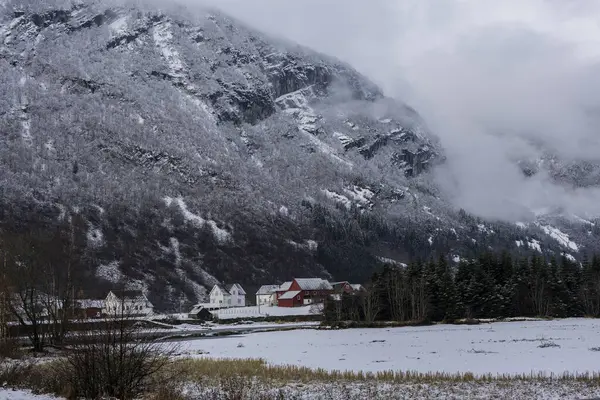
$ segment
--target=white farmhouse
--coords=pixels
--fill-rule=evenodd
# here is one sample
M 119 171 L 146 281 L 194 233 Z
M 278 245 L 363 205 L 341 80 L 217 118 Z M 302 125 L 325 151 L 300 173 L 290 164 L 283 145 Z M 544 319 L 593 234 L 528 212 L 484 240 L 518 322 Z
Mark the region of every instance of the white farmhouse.
M 277 297 L 276 292 L 280 289 L 280 285 L 264 285 L 259 288 L 256 294 L 256 304 L 259 305 L 273 306 L 277 304 Z
M 105 299 L 102 313 L 109 316 L 118 316 L 122 315 L 131 316 L 145 316 L 153 314 L 153 306 L 144 294 L 138 290 L 125 290 L 123 291 L 110 291 Z
M 219 285 L 215 285 L 212 289 L 209 296 L 211 305 L 221 308 L 230 307 L 245 307 L 245 297 L 246 293 L 240 284 L 234 283 L 236 284 Z

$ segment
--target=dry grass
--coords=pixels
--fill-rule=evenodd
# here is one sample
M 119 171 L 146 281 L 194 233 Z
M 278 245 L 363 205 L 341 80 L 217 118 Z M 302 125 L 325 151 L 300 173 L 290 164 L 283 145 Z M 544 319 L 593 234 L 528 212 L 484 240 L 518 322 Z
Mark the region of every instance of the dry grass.
M 487 375 L 436 373 L 423 373 L 407 371 L 360 372 L 346 371 L 331 371 L 294 366 L 272 366 L 260 359 L 234 359 L 187 358 L 171 360 L 164 370 L 150 381 L 144 391 L 143 399 L 156 400 L 255 400 L 300 399 L 306 390 L 318 394 L 317 398 L 337 400 L 407 398 L 437 398 L 440 393 L 456 393 L 458 398 L 478 391 L 498 393 L 499 398 L 523 398 L 509 396 L 510 393 L 518 393 L 525 388 L 535 394 L 542 387 L 560 391 L 569 390 L 590 395 L 600 393 L 600 373 L 550 375 L 539 373 L 516 375 Z M 39 393 L 51 393 L 68 398 L 75 398 L 73 390 L 63 375 L 65 361 L 59 359 L 42 364 L 20 364 L 14 361 L 5 365 L 5 369 L 0 368 L 0 377 L 8 386 L 28 388 Z M 528 398 L 544 398 L 532 396 Z
M 374 372 L 325 370 L 321 368 L 314 369 L 295 365 L 279 366 L 268 365 L 263 359 L 234 359 L 188 358 L 175 360 L 171 368 L 178 371 L 177 376 L 189 382 L 197 382 L 209 379 L 217 381 L 233 377 L 242 377 L 264 381 L 287 383 L 292 382 L 302 383 L 361 382 L 400 383 L 426 384 L 437 383 L 469 383 L 531 381 L 539 382 L 548 381 L 567 381 L 589 383 L 600 385 L 600 372 L 552 374 L 536 373 L 512 375 L 506 374 L 490 374 L 478 375 L 470 373 L 453 373 L 437 372 L 425 373 L 413 371 L 386 371 Z

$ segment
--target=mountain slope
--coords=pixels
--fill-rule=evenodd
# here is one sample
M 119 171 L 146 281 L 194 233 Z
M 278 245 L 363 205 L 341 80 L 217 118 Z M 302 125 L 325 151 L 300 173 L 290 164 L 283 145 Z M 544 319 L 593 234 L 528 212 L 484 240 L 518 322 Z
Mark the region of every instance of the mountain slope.
M 382 260 L 405 261 L 438 253 L 464 257 L 484 249 L 509 249 L 517 253 L 535 251 L 579 257 L 597 242 L 597 225 L 554 218 L 526 225 L 484 222 L 452 208 L 439 194 L 429 172 L 436 166 L 443 168 L 443 151 L 412 108 L 384 96 L 380 89 L 343 62 L 267 37 L 213 10 L 160 10 L 145 6 L 109 5 L 105 2 L 7 1 L 0 12 L 0 183 L 1 219 L 5 226 L 27 226 L 77 215 L 83 218 L 90 261 L 87 273 L 90 284 L 99 294 L 122 281 L 146 290 L 152 300 L 163 308 L 175 307 L 182 292 L 189 303 L 204 298 L 207 288 L 218 281 L 238 281 L 250 288 L 295 276 L 320 276 L 364 281 Z

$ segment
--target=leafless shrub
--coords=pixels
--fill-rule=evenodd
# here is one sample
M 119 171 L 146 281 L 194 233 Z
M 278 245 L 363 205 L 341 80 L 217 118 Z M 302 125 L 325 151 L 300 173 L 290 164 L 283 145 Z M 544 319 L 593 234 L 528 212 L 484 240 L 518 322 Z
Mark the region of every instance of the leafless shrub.
M 8 360 L 4 359 L 6 360 L 0 361 L 0 381 L 3 385 L 8 386 L 19 386 L 23 384 L 31 373 L 32 369 L 32 364 L 25 362 L 19 362 L 12 360 Z
M 11 338 L 8 338 L 0 340 L 0 359 L 18 359 L 22 358 L 23 354 L 21 347 L 16 339 Z
M 97 399 L 105 397 L 113 397 L 123 400 L 133 399 L 146 392 L 153 383 L 159 388 L 160 382 L 155 381 L 159 374 L 170 362 L 169 357 L 175 353 L 175 347 L 163 345 L 148 338 L 148 332 L 143 330 L 129 319 L 123 316 L 117 318 L 109 319 L 100 329 L 83 334 L 80 338 L 81 343 L 76 346 L 67 354 L 64 375 L 69 382 L 76 396 L 91 399 Z M 168 381 L 168 375 L 162 374 L 162 378 Z
M 538 348 L 560 348 L 560 345 L 557 344 L 553 342 L 542 342 L 539 346 L 538 344 Z

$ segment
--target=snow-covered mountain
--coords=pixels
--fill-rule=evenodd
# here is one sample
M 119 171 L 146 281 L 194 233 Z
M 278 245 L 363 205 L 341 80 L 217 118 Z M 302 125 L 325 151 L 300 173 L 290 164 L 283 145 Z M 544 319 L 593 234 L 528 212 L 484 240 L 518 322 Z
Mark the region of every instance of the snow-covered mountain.
M 0 217 L 5 225 L 38 218 L 52 220 L 78 214 L 86 221 L 88 249 L 94 256 L 87 275 L 98 293 L 121 281 L 145 290 L 154 302 L 168 308 L 182 292 L 190 303 L 206 296 L 206 288 L 218 281 L 238 281 L 249 288 L 298 276 L 317 275 L 339 279 L 365 280 L 381 262 L 404 262 L 443 253 L 456 260 L 486 249 L 575 257 L 600 249 L 598 222 L 555 212 L 525 223 L 486 222 L 452 207 L 437 189 L 430 170 L 444 166 L 443 149 L 415 110 L 397 100 L 387 98 L 377 86 L 340 61 L 261 34 L 213 10 L 158 9 L 147 6 L 91 2 L 7 0 L 0 7 Z

